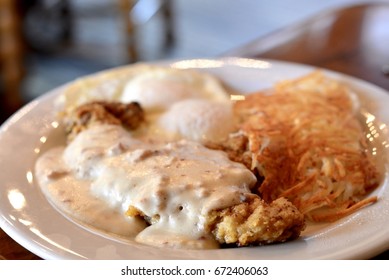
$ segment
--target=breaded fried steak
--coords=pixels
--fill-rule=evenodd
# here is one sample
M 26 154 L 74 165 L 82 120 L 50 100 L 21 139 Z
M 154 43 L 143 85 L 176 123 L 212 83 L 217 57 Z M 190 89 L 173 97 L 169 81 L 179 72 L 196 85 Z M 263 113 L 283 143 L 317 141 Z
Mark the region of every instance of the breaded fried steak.
M 284 198 L 279 198 L 269 204 L 265 202 L 258 197 L 253 195 L 248 201 L 224 209 L 212 211 L 207 217 L 206 229 L 212 233 L 218 242 L 222 244 L 235 244 L 239 246 L 257 245 L 261 245 L 292 240 L 297 238 L 305 227 L 304 217 L 293 204 Z
M 296 207 L 285 198 L 280 198 L 269 204 L 263 201 L 259 196 L 252 194 L 247 197 L 243 202 L 227 207 L 220 209 L 214 209 L 205 215 L 204 233 L 212 236 L 218 243 L 222 244 L 240 246 L 250 246 L 284 242 L 298 238 L 305 227 L 304 215 L 300 213 Z M 154 215 L 153 217 L 149 217 L 136 207 L 130 206 L 126 214 L 131 217 L 141 217 L 147 221 L 151 225 L 159 222 L 159 215 Z
M 101 124 L 113 124 L 122 125 L 131 130 L 138 128 L 144 120 L 144 112 L 140 105 L 136 102 L 127 103 L 102 101 L 94 101 L 79 106 L 72 110 L 65 112 L 62 117 L 67 135 L 69 141 L 73 139 L 77 134 L 91 126 Z
M 81 105 L 67 114 L 65 119 L 68 132 L 68 147 L 64 154 L 73 154 L 72 158 L 81 160 L 74 167 L 76 171 L 82 168 L 84 161 L 88 162 L 94 158 L 94 166 L 87 174 L 94 174 L 103 168 L 107 172 L 98 176 L 86 175 L 95 191 L 101 195 L 127 201 L 125 216 L 132 218 L 141 218 L 152 227 L 159 229 L 162 225 L 171 235 L 176 230 L 171 221 L 183 219 L 191 220 L 190 216 L 195 216 L 194 220 L 197 225 L 188 225 L 187 229 L 177 231 L 177 237 L 186 231 L 188 236 L 165 246 L 175 246 L 183 240 L 205 236 L 222 244 L 241 246 L 248 246 L 284 242 L 297 238 L 305 227 L 304 217 L 292 203 L 283 198 L 278 199 L 270 204 L 266 203 L 257 195 L 252 193 L 246 188 L 255 186 L 255 176 L 241 164 L 229 160 L 224 153 L 208 149 L 199 144 L 184 143 L 152 144 L 143 144 L 139 141 L 132 144 L 125 144 L 135 140 L 122 128 L 138 127 L 143 117 L 143 109 L 137 104 L 125 104 L 114 102 L 92 102 Z M 111 179 L 110 173 L 119 172 L 122 168 L 127 178 L 117 179 L 118 175 Z M 112 135 L 121 133 L 120 140 L 110 140 L 106 147 L 102 146 L 110 138 L 106 132 Z M 111 172 L 110 162 L 114 157 L 119 159 L 121 166 L 116 165 Z M 150 243 L 141 233 L 138 238 L 142 243 Z M 175 161 L 181 168 L 176 170 L 171 167 Z M 131 160 L 128 171 L 126 162 L 135 156 L 134 162 Z M 133 123 L 125 122 L 126 118 L 120 116 L 129 116 Z M 105 164 L 104 154 L 110 154 Z M 103 152 L 106 148 L 110 152 Z M 195 245 L 201 247 L 209 245 Z M 160 175 L 164 178 L 159 181 Z M 111 148 L 112 142 L 116 143 Z M 165 238 L 169 239 L 169 233 Z M 164 244 L 170 243 L 164 240 Z M 183 202 L 180 197 L 184 197 Z

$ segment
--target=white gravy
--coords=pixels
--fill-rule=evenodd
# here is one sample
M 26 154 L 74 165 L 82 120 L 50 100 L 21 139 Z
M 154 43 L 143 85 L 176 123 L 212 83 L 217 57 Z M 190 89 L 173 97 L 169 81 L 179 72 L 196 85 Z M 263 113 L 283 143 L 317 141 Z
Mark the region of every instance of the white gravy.
M 168 143 L 153 143 L 135 138 L 120 126 L 110 125 L 100 125 L 81 132 L 68 146 L 53 149 L 42 155 L 36 165 L 36 177 L 44 192 L 55 205 L 78 220 L 103 230 L 131 238 L 139 242 L 156 246 L 203 249 L 218 247 L 217 243 L 204 230 L 205 217 L 210 210 L 225 208 L 245 200 L 256 180 L 255 176 L 241 164 L 230 161 L 224 152 L 210 150 L 195 142 L 184 140 Z M 149 226 L 139 218 L 129 218 L 124 215 L 131 205 L 149 217 L 159 217 L 155 223 Z

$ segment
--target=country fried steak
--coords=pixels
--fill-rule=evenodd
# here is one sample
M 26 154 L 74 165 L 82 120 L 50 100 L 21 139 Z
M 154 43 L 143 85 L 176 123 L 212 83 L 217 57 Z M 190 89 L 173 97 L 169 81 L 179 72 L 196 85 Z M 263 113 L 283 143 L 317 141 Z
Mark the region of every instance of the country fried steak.
M 63 121 L 65 125 L 65 130 L 67 134 L 68 140 L 71 140 L 78 134 L 89 127 L 99 124 L 109 124 L 122 125 L 129 130 L 133 130 L 139 127 L 144 121 L 144 112 L 139 103 L 135 102 L 128 103 L 101 101 L 94 101 L 81 105 L 75 109 L 65 113 L 63 117 Z

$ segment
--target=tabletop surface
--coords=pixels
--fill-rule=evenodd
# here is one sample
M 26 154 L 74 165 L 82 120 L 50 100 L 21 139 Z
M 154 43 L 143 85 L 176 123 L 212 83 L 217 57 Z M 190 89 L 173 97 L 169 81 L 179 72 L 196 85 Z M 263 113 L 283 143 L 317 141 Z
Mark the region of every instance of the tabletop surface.
M 248 44 L 227 52 L 222 56 L 236 56 L 262 59 L 267 58 L 302 63 L 337 71 L 368 81 L 389 91 L 389 51 L 387 42 L 389 42 L 389 5 L 381 4 L 375 4 L 369 5 L 365 4 L 331 11 L 326 11 L 312 18 L 259 38 Z M 4 231 L 0 229 L 0 258 L 11 259 L 36 260 L 41 259 L 24 248 L 10 238 Z M 389 259 L 389 251 L 386 251 L 372 259 Z
M 388 49 L 389 35 L 389 4 L 364 4 L 336 10 L 326 11 L 304 21 L 269 34 L 226 53 L 222 56 L 236 56 L 261 59 L 267 58 L 300 63 L 324 68 L 347 74 L 368 81 L 389 91 L 389 53 Z

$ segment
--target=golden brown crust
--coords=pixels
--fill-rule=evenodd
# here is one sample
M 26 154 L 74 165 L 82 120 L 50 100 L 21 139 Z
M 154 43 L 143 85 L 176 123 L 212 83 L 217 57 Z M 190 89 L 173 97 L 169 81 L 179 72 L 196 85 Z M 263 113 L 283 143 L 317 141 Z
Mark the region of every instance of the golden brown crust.
M 245 202 L 222 209 L 212 211 L 206 216 L 205 231 L 213 235 L 216 240 L 221 244 L 241 246 L 252 246 L 284 242 L 298 238 L 305 227 L 305 223 L 304 216 L 294 205 L 284 198 L 280 198 L 274 201 L 270 205 L 266 203 L 256 195 L 250 195 Z M 158 215 L 151 217 L 146 216 L 144 213 L 135 207 L 129 206 L 126 215 L 130 217 L 140 217 L 150 224 L 156 223 L 159 219 Z
M 87 103 L 78 107 L 74 110 L 70 112 L 66 112 L 63 118 L 67 135 L 70 142 L 77 134 L 91 126 L 98 124 L 109 124 L 122 125 L 130 130 L 138 128 L 144 120 L 144 113 L 141 107 L 138 103 L 134 102 L 126 104 L 125 103 L 115 102 L 96 101 Z
M 228 156 L 230 160 L 244 164 L 248 169 L 252 169 L 252 154 L 249 148 L 249 142 L 247 136 L 243 134 L 231 134 L 227 141 L 220 143 L 211 142 L 205 143 L 206 147 L 211 149 L 220 150 L 224 151 Z
M 136 217 L 140 217 L 145 220 L 148 224 L 153 224 L 158 222 L 160 218 L 158 214 L 153 216 L 154 217 L 150 217 L 144 214 L 142 211 L 135 207 L 131 205 L 130 205 L 125 213 L 126 216 L 134 218 Z
M 257 196 L 253 196 L 245 202 L 225 209 L 212 211 L 208 216 L 206 226 L 207 230 L 213 234 L 218 242 L 222 244 L 235 244 L 238 246 L 243 246 L 258 245 L 282 242 L 297 238 L 305 227 L 304 219 L 304 215 L 299 212 L 297 208 L 284 198 L 280 198 L 274 201 L 270 204 L 266 203 Z

